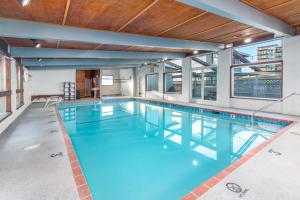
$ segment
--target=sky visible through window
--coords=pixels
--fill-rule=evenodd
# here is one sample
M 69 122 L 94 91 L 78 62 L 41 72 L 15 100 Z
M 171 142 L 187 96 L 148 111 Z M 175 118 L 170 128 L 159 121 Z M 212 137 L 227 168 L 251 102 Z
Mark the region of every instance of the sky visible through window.
M 247 59 L 251 60 L 251 62 L 256 62 L 257 60 L 257 48 L 260 47 L 268 46 L 272 45 L 276 45 L 280 46 L 282 45 L 281 40 L 282 39 L 277 39 L 279 40 L 274 40 L 270 41 L 257 43 L 243 46 L 241 47 L 235 48 L 235 50 L 249 55 L 251 56 Z

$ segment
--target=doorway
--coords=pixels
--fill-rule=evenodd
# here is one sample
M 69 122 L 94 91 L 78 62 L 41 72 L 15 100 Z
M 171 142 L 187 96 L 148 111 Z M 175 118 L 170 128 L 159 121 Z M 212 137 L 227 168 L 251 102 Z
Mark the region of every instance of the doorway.
M 100 89 L 99 85 L 100 81 L 100 70 L 76 70 L 76 97 L 77 99 L 84 98 L 88 98 L 95 97 L 100 98 Z

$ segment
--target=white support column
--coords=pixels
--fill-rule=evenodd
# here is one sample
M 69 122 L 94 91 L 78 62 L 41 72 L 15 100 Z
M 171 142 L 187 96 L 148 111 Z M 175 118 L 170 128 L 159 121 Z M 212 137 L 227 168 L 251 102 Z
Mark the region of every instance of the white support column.
M 164 63 L 159 63 L 158 71 L 159 75 L 159 92 L 161 95 L 163 100 L 164 96 Z
M 225 107 L 229 107 L 230 99 L 230 75 L 231 55 L 231 49 L 227 49 L 223 51 L 220 51 L 218 56 L 218 60 L 217 83 L 217 105 L 220 106 Z
M 182 97 L 183 97 L 182 101 L 186 102 L 190 102 L 191 98 L 191 64 L 191 58 L 189 57 L 185 58 L 184 58 L 182 62 Z

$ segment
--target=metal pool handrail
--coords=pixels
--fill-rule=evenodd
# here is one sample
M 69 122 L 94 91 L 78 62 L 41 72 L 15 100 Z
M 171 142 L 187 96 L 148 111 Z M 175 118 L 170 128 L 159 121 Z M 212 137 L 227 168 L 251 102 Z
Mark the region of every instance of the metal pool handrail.
M 254 118 L 256 113 L 260 112 L 269 107 L 279 102 L 281 102 L 281 103 L 286 100 L 293 96 L 300 96 L 300 93 L 299 93 L 293 92 L 295 93 L 292 93 L 282 98 L 270 103 L 271 104 L 268 104 L 254 111 L 253 112 L 251 116 L 252 125 L 253 127 L 254 122 Z

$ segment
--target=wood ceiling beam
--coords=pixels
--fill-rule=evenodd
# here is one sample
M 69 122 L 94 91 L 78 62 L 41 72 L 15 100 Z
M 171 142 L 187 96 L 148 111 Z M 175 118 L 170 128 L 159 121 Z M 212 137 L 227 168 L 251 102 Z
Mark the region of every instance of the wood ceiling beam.
M 155 0 L 152 2 L 146 7 L 142 10 L 136 15 L 123 25 L 118 29 L 117 30 L 116 32 L 119 32 L 126 28 L 126 27 L 134 21 L 148 10 L 158 2 L 160 0 Z M 93 49 L 95 50 L 99 49 L 102 45 L 103 44 L 100 44 Z
M 282 36 L 294 36 L 294 28 L 288 24 L 272 16 L 266 14 L 248 5 L 236 0 L 209 0 L 211 1 L 203 0 L 177 0 L 177 1 L 185 4 L 191 6 L 201 9 L 232 20 L 251 26 L 262 30 Z
M 211 28 L 198 32 L 190 35 L 184 38 L 185 39 L 190 39 L 190 38 L 195 36 L 201 34 L 211 31 L 218 28 L 223 27 L 229 24 L 234 22 L 235 21 L 230 21 L 219 25 L 217 25 Z
M 71 0 L 67 0 L 66 6 L 64 11 L 64 15 L 63 18 L 62 25 L 65 25 L 69 11 Z M 59 48 L 60 42 L 58 39 L 57 43 L 57 47 L 55 48 Z
M 159 36 L 178 27 L 183 25 L 193 20 L 203 16 L 207 14 L 209 12 L 205 11 L 204 12 L 197 15 L 185 21 L 175 25 L 167 29 L 162 31 L 155 35 L 155 36 Z
M 154 1 L 149 4 L 149 5 L 142 10 L 136 15 L 123 25 L 116 31 L 119 32 L 126 28 L 126 27 L 134 21 L 148 10 L 158 2 L 160 0 L 154 0 Z

